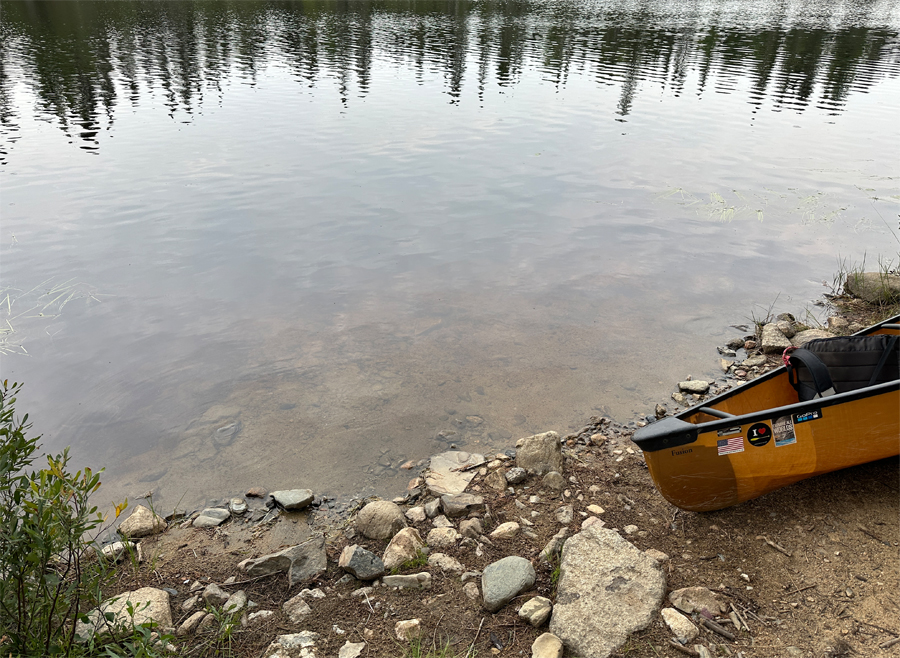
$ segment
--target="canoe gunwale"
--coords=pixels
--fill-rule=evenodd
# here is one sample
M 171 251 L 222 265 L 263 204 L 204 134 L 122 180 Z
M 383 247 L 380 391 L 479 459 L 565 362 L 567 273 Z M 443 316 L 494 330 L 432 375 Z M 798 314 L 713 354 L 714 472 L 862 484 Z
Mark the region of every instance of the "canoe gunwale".
M 644 452 L 653 452 L 692 443 L 697 440 L 700 433 L 705 433 L 736 426 L 741 426 L 777 417 L 798 414 L 813 410 L 817 410 L 895 391 L 900 391 L 900 379 L 822 398 L 752 412 L 747 414 L 695 424 L 686 421 L 678 416 L 692 415 L 698 412 L 697 408 L 689 409 L 676 416 L 663 419 L 639 429 L 635 432 L 632 440 Z M 705 406 L 711 406 L 717 398 L 707 402 Z

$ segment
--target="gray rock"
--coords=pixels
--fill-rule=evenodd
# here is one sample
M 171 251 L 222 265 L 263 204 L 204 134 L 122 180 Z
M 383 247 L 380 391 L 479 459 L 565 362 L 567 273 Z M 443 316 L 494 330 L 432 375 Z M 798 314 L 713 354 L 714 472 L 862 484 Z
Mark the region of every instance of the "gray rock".
M 308 631 L 294 634 L 279 635 L 275 639 L 267 648 L 263 655 L 267 658 L 316 658 L 317 654 L 315 650 L 318 638 L 318 634 Z
M 188 612 L 192 610 L 196 606 L 200 599 L 200 595 L 193 595 L 187 599 L 182 603 L 180 607 L 183 612 Z
M 748 358 L 741 362 L 741 366 L 746 367 L 756 367 L 765 365 L 767 362 L 767 358 L 763 355 L 757 355 Z
M 477 518 L 467 519 L 460 522 L 459 530 L 462 536 L 471 538 L 472 539 L 477 539 L 483 532 L 483 526 L 481 520 Z
M 358 658 L 366 646 L 366 642 L 353 643 L 348 640 L 340 649 L 338 654 L 338 658 Z
M 215 527 L 222 524 L 225 520 L 229 519 L 231 514 L 227 509 L 217 508 L 208 508 L 203 510 L 197 518 L 193 522 L 193 527 L 202 528 Z
M 425 503 L 424 508 L 427 517 L 432 518 L 436 517 L 439 513 L 441 504 L 440 498 L 435 498 Z
M 160 533 L 167 529 L 167 525 L 164 519 L 143 505 L 137 505 L 130 516 L 120 524 L 118 531 L 123 535 L 130 538 L 138 538 Z
M 432 524 L 435 528 L 442 528 L 455 527 L 453 522 L 448 519 L 445 515 L 441 514 L 433 519 Z
M 415 639 L 421 633 L 421 623 L 419 619 L 410 619 L 396 622 L 394 630 L 396 638 L 401 641 L 409 641 Z
M 217 607 L 225 603 L 231 596 L 214 583 L 210 583 L 204 590 L 202 594 L 202 598 L 207 605 Z
M 400 530 L 406 526 L 406 520 L 402 510 L 398 505 L 392 502 L 382 500 L 369 503 L 359 512 L 356 521 L 356 529 L 369 539 L 388 539 L 392 537 Z
M 558 471 L 550 471 L 543 477 L 542 484 L 543 486 L 556 491 L 561 491 L 566 488 L 567 483 L 564 477 Z
M 527 473 L 525 469 L 520 467 L 513 467 L 506 471 L 506 479 L 509 484 L 514 485 L 519 484 L 525 480 L 527 476 Z
M 708 392 L 709 388 L 709 382 L 701 380 L 686 380 L 678 383 L 679 391 L 697 394 L 704 394 Z
M 565 505 L 557 509 L 554 514 L 556 519 L 560 524 L 567 525 L 571 523 L 574 517 L 574 513 L 573 506 L 569 505 Z
M 694 640 L 699 635 L 699 629 L 685 616 L 673 608 L 664 608 L 661 612 L 661 616 L 678 641 L 683 645 Z
M 385 576 L 382 580 L 383 585 L 387 587 L 395 587 L 411 589 L 427 589 L 431 587 L 432 575 L 427 572 L 422 572 L 417 574 L 401 575 L 393 575 Z
M 732 358 L 736 356 L 735 348 L 724 347 L 718 346 L 717 351 L 721 356 L 728 357 L 732 357 Z M 741 342 L 741 346 L 743 346 L 743 342 Z
M 613 531 L 601 528 L 597 523 L 566 540 L 562 553 L 556 600 L 549 629 L 561 639 L 574 655 L 606 658 L 626 641 L 630 634 L 647 627 L 653 619 L 665 593 L 665 576 L 660 564 L 646 555 Z
M 116 635 L 131 633 L 136 625 L 151 624 L 169 629 L 173 626 L 168 593 L 161 589 L 145 587 L 137 590 L 124 592 L 108 599 L 100 606 L 87 614 L 88 622 L 77 621 L 75 631 L 78 636 L 88 639 L 98 633 L 109 631 Z M 129 612 L 129 606 L 133 610 L 133 614 Z
M 725 373 L 729 372 L 729 371 L 734 364 L 734 362 L 723 359 L 719 359 L 720 369 Z
M 391 540 L 385 550 L 382 559 L 385 569 L 389 571 L 399 567 L 406 562 L 416 559 L 420 553 L 424 551 L 425 545 L 419 533 L 415 528 L 407 527 L 396 534 Z
M 696 586 L 672 591 L 669 595 L 670 602 L 678 609 L 687 614 L 691 614 L 695 612 L 712 615 L 723 613 L 727 610 L 724 605 L 712 591 L 704 587 Z
M 544 433 L 522 438 L 517 441 L 516 448 L 516 462 L 517 466 L 524 469 L 528 473 L 543 475 L 551 471 L 562 473 L 564 466 L 559 435 L 554 431 Z M 509 473 L 506 477 L 509 481 Z
M 385 572 L 385 567 L 383 561 L 375 554 L 357 545 L 351 545 L 344 548 L 340 556 L 338 566 L 342 569 L 354 575 L 357 579 L 366 581 L 373 580 L 382 576 Z
M 482 597 L 479 589 L 477 583 L 471 581 L 464 584 L 463 591 L 467 598 L 474 601 L 478 600 Z
M 229 509 L 232 514 L 238 515 L 242 515 L 247 511 L 248 507 L 246 503 L 243 499 L 239 498 L 232 498 L 229 503 Z
M 671 396 L 674 401 L 678 404 L 684 406 L 686 405 L 686 398 L 682 393 L 678 392 L 674 392 Z
M 729 340 L 726 344 L 727 347 L 732 350 L 735 350 L 743 348 L 745 340 L 741 337 L 736 337 Z
M 900 276 L 881 272 L 868 272 L 864 273 L 851 273 L 846 276 L 845 290 L 849 293 L 871 303 L 890 303 L 900 300 Z
M 479 511 L 484 509 L 484 502 L 482 497 L 477 495 L 462 493 L 464 494 L 446 495 L 440 496 L 441 504 L 445 514 L 450 517 L 461 516 L 469 513 L 473 511 Z
M 176 630 L 176 636 L 184 636 L 192 633 L 196 630 L 200 623 L 207 614 L 205 610 L 197 611 L 181 624 Z
M 846 332 L 849 328 L 849 322 L 845 319 L 838 316 L 832 316 L 827 318 L 826 325 L 829 331 L 837 333 Z
M 518 614 L 523 619 L 536 628 L 544 624 L 549 618 L 552 611 L 552 604 L 550 600 L 544 597 L 536 596 L 524 604 L 520 609 Z
M 762 351 L 767 354 L 779 354 L 792 345 L 791 340 L 787 338 L 775 323 L 770 323 L 763 326 L 762 332 L 761 345 Z
M 293 490 L 287 490 L 275 491 L 270 494 L 274 500 L 286 510 L 292 511 L 296 511 L 304 509 L 310 505 L 314 499 L 314 495 L 312 491 L 308 489 L 297 489 Z
M 139 544 L 135 542 L 127 542 L 117 541 L 101 548 L 101 554 L 108 560 L 117 563 L 129 555 L 137 557 L 138 555 Z M 140 557 L 137 562 L 141 562 Z
M 565 542 L 570 534 L 569 528 L 563 528 L 555 534 L 545 546 L 541 552 L 541 559 L 546 562 L 553 561 L 560 553 Z
M 323 534 L 310 539 L 303 543 L 275 553 L 252 559 L 245 560 L 238 564 L 238 568 L 249 576 L 254 577 L 280 572 L 287 571 L 289 576 L 289 582 L 291 586 L 314 577 L 324 572 L 326 568 L 325 538 Z
M 835 337 L 832 333 L 827 331 L 816 329 L 809 329 L 796 334 L 791 341 L 794 346 L 799 347 L 803 346 L 805 343 L 815 339 Z
M 550 633 L 544 633 L 535 640 L 532 645 L 532 658 L 562 658 L 563 652 L 563 642 L 557 637 Z
M 216 615 L 212 613 L 207 613 L 200 622 L 196 629 L 197 633 L 212 633 L 216 626 L 217 622 Z
M 247 605 L 247 598 L 246 594 L 243 590 L 239 590 L 231 595 L 226 601 L 222 607 L 222 610 L 227 614 L 234 614 L 242 611 Z
M 483 455 L 458 451 L 450 451 L 433 456 L 430 460 L 429 470 L 425 476 L 425 483 L 428 490 L 432 495 L 439 496 L 447 494 L 456 494 L 463 493 L 476 474 L 476 470 L 462 471 L 463 467 L 475 465 L 485 461 Z
M 275 615 L 274 611 L 270 610 L 262 610 L 256 612 L 250 613 L 247 618 L 247 626 L 254 626 L 269 619 Z
M 534 568 L 527 559 L 517 556 L 509 556 L 487 566 L 484 570 L 482 578 L 483 606 L 490 612 L 496 612 L 516 596 L 534 586 L 536 576 Z
M 778 320 L 775 324 L 785 337 L 789 339 L 796 333 L 793 322 L 786 320 Z
M 282 607 L 285 614 L 292 623 L 299 624 L 303 622 L 312 612 L 311 608 L 303 597 L 298 594 L 284 603 Z

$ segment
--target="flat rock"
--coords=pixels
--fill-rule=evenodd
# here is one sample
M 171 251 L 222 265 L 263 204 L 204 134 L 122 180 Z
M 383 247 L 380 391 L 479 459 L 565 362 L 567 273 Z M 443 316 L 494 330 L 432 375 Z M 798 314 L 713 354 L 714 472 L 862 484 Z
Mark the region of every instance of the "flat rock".
M 246 626 L 253 626 L 269 619 L 275 615 L 274 610 L 263 610 L 251 613 L 247 617 L 247 621 Z
M 405 512 L 405 515 L 408 520 L 413 523 L 420 523 L 426 521 L 427 515 L 423 506 L 417 506 L 409 509 Z
M 484 479 L 484 485 L 498 491 L 504 491 L 508 485 L 507 478 L 502 470 L 493 470 Z
M 439 548 L 446 548 L 454 545 L 462 536 L 454 527 L 439 527 L 431 530 L 428 534 L 426 539 L 428 546 Z
M 482 497 L 478 495 L 461 493 L 463 494 L 449 494 L 441 496 L 441 505 L 444 512 L 448 517 L 462 516 L 474 511 L 479 511 L 484 509 L 484 502 Z
M 338 654 L 338 658 L 358 658 L 366 647 L 366 643 L 364 642 L 354 643 L 348 640 L 340 649 Z
M 708 381 L 701 380 L 688 380 L 677 383 L 680 391 L 698 394 L 704 394 L 708 392 L 710 386 Z
M 411 589 L 427 589 L 431 587 L 432 575 L 427 572 L 422 572 L 417 574 L 401 575 L 393 575 L 385 576 L 382 580 L 383 585 L 387 587 L 395 587 Z
M 205 610 L 197 611 L 181 624 L 176 630 L 176 636 L 184 636 L 192 633 L 196 630 L 200 623 L 207 614 Z
M 676 638 L 683 645 L 694 640 L 699 634 L 699 630 L 693 622 L 682 614 L 673 608 L 665 608 L 661 610 L 661 616 Z
M 823 338 L 831 338 L 835 336 L 835 334 L 824 330 L 816 329 L 810 329 L 797 333 L 791 340 L 792 344 L 797 347 L 801 347 L 806 343 L 812 340 Z
M 437 528 L 455 527 L 453 522 L 448 519 L 445 515 L 441 514 L 432 519 L 432 525 Z
M 481 520 L 477 518 L 467 519 L 460 522 L 459 530 L 462 536 L 471 538 L 472 539 L 476 539 L 483 534 L 483 525 Z
M 167 525 L 164 519 L 143 505 L 136 506 L 131 515 L 120 524 L 118 531 L 123 535 L 130 538 L 138 538 L 160 533 L 167 529 Z
M 296 511 L 301 510 L 309 506 L 314 501 L 314 495 L 312 491 L 308 489 L 295 489 L 293 490 L 285 490 L 275 491 L 271 493 L 274 500 L 286 510 Z
M 532 587 L 536 577 L 535 571 L 529 560 L 518 556 L 508 556 L 489 565 L 483 570 L 482 581 L 483 605 L 489 612 L 496 612 L 516 596 Z
M 228 509 L 220 508 L 208 508 L 203 510 L 197 518 L 192 523 L 193 527 L 201 528 L 216 527 L 225 521 L 230 518 L 231 514 Z
M 263 488 L 259 487 L 252 487 L 245 492 L 246 497 L 262 498 L 266 496 L 268 491 Z
M 443 572 L 447 572 L 459 575 L 466 571 L 465 567 L 458 561 L 454 558 L 443 553 L 434 553 L 428 557 L 428 565 Z
M 523 619 L 536 628 L 544 624 L 549 618 L 552 611 L 552 604 L 550 600 L 544 597 L 536 596 L 524 604 L 519 610 L 518 615 Z
M 532 658 L 562 658 L 563 652 L 563 642 L 557 637 L 551 633 L 544 633 L 535 640 L 532 645 Z
M 317 655 L 315 648 L 319 635 L 310 631 L 302 631 L 304 632 L 293 634 L 279 635 L 275 639 L 267 648 L 263 654 L 265 658 L 315 658 Z
M 511 539 L 517 536 L 520 530 L 520 524 L 516 522 L 505 522 L 496 527 L 489 535 L 491 539 Z
M 304 598 L 298 594 L 287 601 L 283 604 L 282 608 L 285 614 L 292 623 L 297 624 L 301 624 L 312 612 L 312 610 Z
M 616 532 L 602 528 L 598 524 L 587 528 L 567 540 L 562 551 L 556 601 L 550 625 L 551 632 L 561 639 L 574 655 L 606 658 L 623 644 L 631 633 L 644 629 L 651 623 L 665 594 L 665 576 L 660 564 L 629 543 Z
M 889 303 L 900 300 L 900 276 L 881 272 L 868 272 L 864 273 L 853 273 L 846 275 L 845 290 L 849 293 L 871 303 Z
M 673 606 L 687 614 L 691 614 L 695 612 L 702 614 L 706 613 L 712 615 L 723 613 L 727 610 L 724 605 L 716 596 L 712 591 L 705 587 L 695 586 L 672 591 L 669 595 L 669 599 Z
M 788 347 L 792 346 L 791 339 L 787 338 L 775 323 L 768 323 L 762 327 L 761 349 L 766 354 L 780 354 Z
M 351 545 L 344 548 L 340 556 L 338 566 L 345 571 L 354 575 L 357 579 L 366 581 L 373 580 L 382 576 L 385 572 L 385 567 L 383 561 L 375 554 L 358 545 Z
M 286 571 L 289 576 L 289 581 L 291 586 L 314 577 L 324 572 L 326 567 L 325 539 L 323 534 L 310 539 L 303 543 L 275 553 L 256 558 L 245 560 L 238 564 L 238 568 L 249 576 L 253 577 Z
M 416 638 L 421 633 L 421 621 L 418 619 L 410 619 L 396 622 L 394 629 L 395 636 L 399 641 L 407 642 Z
M 431 457 L 428 471 L 425 477 L 425 483 L 428 490 L 432 495 L 439 496 L 447 494 L 462 494 L 476 474 L 476 470 L 463 471 L 458 469 L 468 466 L 473 466 L 485 461 L 483 455 L 458 451 L 448 451 Z
M 401 508 L 396 503 L 381 500 L 368 503 L 358 514 L 356 520 L 356 529 L 369 539 L 377 539 L 382 540 L 391 538 L 400 530 L 406 526 L 406 519 Z
M 551 431 L 519 439 L 516 444 L 516 463 L 518 467 L 522 468 L 528 473 L 539 475 L 543 475 L 551 471 L 563 472 L 563 460 L 559 435 L 555 431 Z
M 741 362 L 740 366 L 747 367 L 756 367 L 766 365 L 768 359 L 763 355 L 757 355 L 748 358 Z
M 78 621 L 75 630 L 76 634 L 86 639 L 100 632 L 106 632 L 107 628 L 117 635 L 131 632 L 135 626 L 147 624 L 162 628 L 169 628 L 173 626 L 168 592 L 153 587 L 145 587 L 132 591 L 124 592 L 109 599 L 88 614 L 88 622 Z M 128 611 L 129 605 L 133 611 L 133 615 Z M 107 621 L 112 614 L 112 621 Z
M 404 563 L 414 559 L 425 549 L 425 545 L 419 533 L 415 528 L 407 527 L 396 534 L 391 540 L 384 552 L 382 559 L 386 570 L 389 571 L 401 566 Z

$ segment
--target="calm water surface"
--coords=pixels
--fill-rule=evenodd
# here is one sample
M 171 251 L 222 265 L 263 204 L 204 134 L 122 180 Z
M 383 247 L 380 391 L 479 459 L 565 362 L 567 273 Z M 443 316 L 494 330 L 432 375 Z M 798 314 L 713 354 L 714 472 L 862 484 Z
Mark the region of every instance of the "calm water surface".
M 684 375 L 715 376 L 716 349 L 753 310 L 798 311 L 820 296 L 840 259 L 897 258 L 900 164 L 900 6 L 892 1 L 402 2 L 3 2 L 0 65 L 0 151 L 2 376 L 27 382 L 22 401 L 51 451 L 71 444 L 78 462 L 107 466 L 104 495 L 111 501 L 155 489 L 158 505 L 190 504 L 250 487 L 309 487 L 323 493 L 397 492 L 409 476 L 396 465 L 455 445 L 477 451 L 511 446 L 517 437 L 552 428 L 565 433 L 599 411 L 624 421 L 651 410 Z

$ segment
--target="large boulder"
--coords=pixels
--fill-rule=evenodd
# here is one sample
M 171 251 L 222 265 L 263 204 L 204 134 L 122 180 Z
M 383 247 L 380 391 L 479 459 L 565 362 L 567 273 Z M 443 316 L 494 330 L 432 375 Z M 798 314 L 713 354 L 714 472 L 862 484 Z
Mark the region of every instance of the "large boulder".
M 155 534 L 165 531 L 167 527 L 165 520 L 154 512 L 142 505 L 137 505 L 130 516 L 121 523 L 118 529 L 121 534 L 130 538 L 138 538 Z
M 275 553 L 256 558 L 245 560 L 238 564 L 238 568 L 251 577 L 261 576 L 284 571 L 288 572 L 289 580 L 291 586 L 314 577 L 324 572 L 326 568 L 325 540 L 324 534 L 310 539 L 303 543 Z
M 529 589 L 534 585 L 536 574 L 530 560 L 517 556 L 508 556 L 489 565 L 484 569 L 481 582 L 484 608 L 491 612 L 496 612 L 516 596 Z
M 900 300 L 900 276 L 881 272 L 868 272 L 864 273 L 851 273 L 846 276 L 845 291 L 870 303 L 890 303 Z
M 429 469 L 425 477 L 425 484 L 432 495 L 438 496 L 463 493 L 477 472 L 474 468 L 464 472 L 465 467 L 477 465 L 485 461 L 483 455 L 458 451 L 449 451 L 433 456 L 430 461 Z
M 425 545 L 419 533 L 415 528 L 407 527 L 396 534 L 392 539 L 386 548 L 382 558 L 385 569 L 389 571 L 399 567 L 403 564 L 417 558 L 420 553 L 424 551 Z
M 132 632 L 134 627 L 145 625 L 149 627 L 169 629 L 173 626 L 168 591 L 145 586 L 137 590 L 124 592 L 107 600 L 87 615 L 89 622 L 78 621 L 76 625 L 76 634 L 87 640 L 96 634 L 106 634 L 120 635 Z
M 400 530 L 406 526 L 405 516 L 401 508 L 395 503 L 388 501 L 375 501 L 366 505 L 359 513 L 356 520 L 356 527 L 366 538 L 383 540 L 391 538 Z
M 551 431 L 519 439 L 516 445 L 516 464 L 531 474 L 543 475 L 551 471 L 563 472 L 563 460 L 559 435 L 555 432 Z
M 645 629 L 654 618 L 665 594 L 665 575 L 659 563 L 622 538 L 618 533 L 595 524 L 568 539 L 562 549 L 557 595 L 550 624 L 550 631 L 561 639 L 574 655 L 606 658 L 623 644 L 631 633 Z

